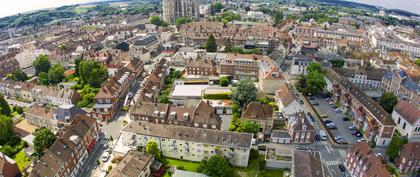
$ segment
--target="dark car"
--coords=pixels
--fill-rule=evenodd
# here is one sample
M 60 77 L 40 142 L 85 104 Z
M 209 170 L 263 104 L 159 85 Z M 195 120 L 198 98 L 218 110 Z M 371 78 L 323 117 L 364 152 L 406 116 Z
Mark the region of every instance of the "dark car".
M 338 166 L 341 172 L 345 172 L 345 168 L 343 164 L 339 164 L 339 166 Z
M 335 105 L 331 106 L 335 109 L 339 107 Z
M 317 106 L 320 104 L 317 102 L 312 102 L 312 105 Z
M 267 150 L 266 149 L 266 146 L 262 145 L 259 145 L 258 148 L 258 150 L 263 151 Z
M 309 100 L 315 100 L 315 98 L 313 97 L 309 97 Z
M 323 121 L 325 125 L 326 124 L 332 123 L 332 121 L 328 119 L 324 119 Z
M 317 133 L 315 137 L 316 141 L 321 141 L 322 140 L 320 135 L 318 134 Z
M 348 121 L 351 120 L 347 117 L 343 117 L 342 121 L 343 120 L 344 121 Z

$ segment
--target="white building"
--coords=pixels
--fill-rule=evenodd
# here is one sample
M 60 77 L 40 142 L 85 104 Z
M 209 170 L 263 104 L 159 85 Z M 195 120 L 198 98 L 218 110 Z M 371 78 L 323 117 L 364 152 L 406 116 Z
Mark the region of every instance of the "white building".
M 420 142 L 420 110 L 419 110 L 412 104 L 405 101 L 400 101 L 394 108 L 392 115 L 392 118 L 397 125 L 397 129 L 398 129 L 402 136 L 407 136 L 407 137 L 410 142 L 414 141 L 415 142 Z
M 294 97 L 293 93 L 289 90 L 289 86 L 288 85 L 284 85 L 276 92 L 275 97 L 279 107 L 279 111 L 283 112 L 286 115 L 292 115 L 303 110 L 297 99 Z
M 208 159 L 212 156 L 218 154 L 226 157 L 233 166 L 245 167 L 248 165 L 249 155 L 251 147 L 251 143 L 253 135 L 248 133 L 241 133 L 209 129 L 203 129 L 199 128 L 173 125 L 158 124 L 135 121 L 133 121 L 122 130 L 120 137 L 114 149 L 114 154 L 119 155 L 127 153 L 128 150 L 136 148 L 139 146 L 145 147 L 149 141 L 155 141 L 164 156 L 177 159 L 200 162 Z
M 293 58 L 292 64 L 290 70 L 290 74 L 293 75 L 302 75 L 300 74 L 306 75 L 307 73 L 306 69 L 309 64 L 311 61 L 309 59 L 301 58 Z

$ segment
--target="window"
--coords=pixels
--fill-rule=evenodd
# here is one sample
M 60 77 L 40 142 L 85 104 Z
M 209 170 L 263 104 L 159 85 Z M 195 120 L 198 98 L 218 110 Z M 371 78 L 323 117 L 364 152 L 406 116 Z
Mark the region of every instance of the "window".
M 406 123 L 405 121 L 402 128 L 405 130 L 406 124 Z
M 397 122 L 399 125 L 401 121 L 401 117 L 399 117 Z

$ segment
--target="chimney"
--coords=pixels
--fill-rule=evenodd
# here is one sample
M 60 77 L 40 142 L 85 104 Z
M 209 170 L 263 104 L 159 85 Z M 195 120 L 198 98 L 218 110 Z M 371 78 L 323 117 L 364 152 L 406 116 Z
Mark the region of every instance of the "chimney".
M 189 120 L 189 113 L 184 113 L 183 115 L 183 119 L 186 121 Z

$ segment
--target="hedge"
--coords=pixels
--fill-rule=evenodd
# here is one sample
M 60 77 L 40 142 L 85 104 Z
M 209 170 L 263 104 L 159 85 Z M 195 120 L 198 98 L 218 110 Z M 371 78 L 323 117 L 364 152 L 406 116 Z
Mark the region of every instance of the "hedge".
M 221 100 L 227 100 L 231 99 L 231 94 L 223 93 L 219 93 L 221 94 L 206 94 L 202 97 L 205 99 Z

